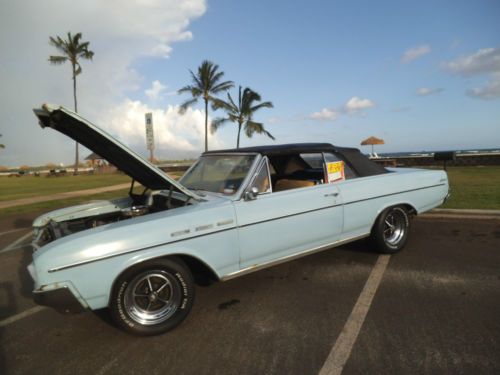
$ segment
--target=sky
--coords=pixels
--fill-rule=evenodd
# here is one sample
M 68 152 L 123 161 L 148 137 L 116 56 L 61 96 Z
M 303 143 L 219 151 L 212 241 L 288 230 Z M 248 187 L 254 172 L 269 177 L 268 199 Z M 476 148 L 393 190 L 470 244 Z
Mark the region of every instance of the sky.
M 234 81 L 236 86 L 249 87 L 274 104 L 274 108 L 260 110 L 255 116 L 277 140 L 257 135 L 252 138 L 242 137 L 241 146 L 303 142 L 324 142 L 370 150 L 359 143 L 370 136 L 384 138 L 386 145 L 376 147 L 378 152 L 422 151 L 485 148 L 500 148 L 500 6 L 498 0 L 380 1 L 289 1 L 254 0 L 250 2 L 223 0 L 119 0 L 73 2 L 58 0 L 0 0 L 0 142 L 7 147 L 0 150 L 0 166 L 70 164 L 74 158 L 74 142 L 50 129 L 40 129 L 31 110 L 45 102 L 73 107 L 70 65 L 52 66 L 47 57 L 58 53 L 48 42 L 50 36 L 81 32 L 95 54 L 92 61 L 81 61 L 83 72 L 77 77 L 78 112 L 146 157 L 144 114 L 152 111 L 156 145 L 155 156 L 164 159 L 195 158 L 203 149 L 204 115 L 201 103 L 180 116 L 177 107 L 189 97 L 177 94 L 178 89 L 190 83 L 189 70 L 195 70 L 205 58 L 218 64 L 226 79 Z M 236 143 L 236 126 L 230 123 L 209 137 L 209 149 L 233 148 Z M 209 110 L 210 119 L 225 115 Z M 82 158 L 91 153 L 83 148 Z

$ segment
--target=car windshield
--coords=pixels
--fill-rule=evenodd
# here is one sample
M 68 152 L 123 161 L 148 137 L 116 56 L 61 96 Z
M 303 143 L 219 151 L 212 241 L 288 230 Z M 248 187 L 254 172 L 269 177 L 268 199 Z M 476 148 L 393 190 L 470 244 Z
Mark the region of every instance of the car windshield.
M 200 158 L 193 167 L 181 178 L 180 183 L 190 190 L 201 190 L 229 195 L 233 195 L 237 192 L 248 173 L 257 155 L 205 155 Z

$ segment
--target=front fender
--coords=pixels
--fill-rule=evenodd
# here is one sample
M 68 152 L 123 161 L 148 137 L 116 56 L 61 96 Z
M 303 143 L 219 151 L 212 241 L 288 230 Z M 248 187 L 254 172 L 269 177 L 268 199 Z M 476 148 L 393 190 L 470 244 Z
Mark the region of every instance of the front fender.
M 62 238 L 43 247 L 34 254 L 34 264 L 36 277 L 35 288 L 65 280 L 70 280 L 91 309 L 106 307 L 113 282 L 122 272 L 138 263 L 160 257 L 179 254 L 191 256 L 210 266 L 216 275 L 220 277 L 237 270 L 239 265 L 239 251 L 237 241 L 236 221 L 232 204 L 208 206 L 204 209 L 189 213 L 181 208 L 172 211 L 179 210 L 177 215 L 166 215 L 159 213 L 99 227 Z

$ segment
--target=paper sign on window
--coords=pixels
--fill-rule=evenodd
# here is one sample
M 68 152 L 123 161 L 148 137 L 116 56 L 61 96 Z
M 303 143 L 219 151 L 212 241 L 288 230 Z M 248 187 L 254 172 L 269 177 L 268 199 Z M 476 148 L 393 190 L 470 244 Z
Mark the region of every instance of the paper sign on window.
M 330 162 L 325 165 L 327 165 L 327 169 L 328 181 L 329 183 L 341 181 L 345 180 L 344 167 L 344 162 L 342 161 L 339 161 L 335 162 Z

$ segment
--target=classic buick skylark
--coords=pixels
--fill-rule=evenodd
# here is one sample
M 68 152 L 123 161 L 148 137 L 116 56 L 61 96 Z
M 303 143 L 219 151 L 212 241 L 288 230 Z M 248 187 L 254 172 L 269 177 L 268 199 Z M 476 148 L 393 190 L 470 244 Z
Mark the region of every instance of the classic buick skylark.
M 286 261 L 370 236 L 373 248 L 383 253 L 396 253 L 407 244 L 411 217 L 441 205 L 448 195 L 448 180 L 445 171 L 385 168 L 371 161 L 354 148 L 343 148 L 324 143 L 278 145 L 205 152 L 178 182 L 90 122 L 64 107 L 45 105 L 34 111 L 42 127 L 56 130 L 77 141 L 106 159 L 133 179 L 129 196 L 109 201 L 96 201 L 47 213 L 34 221 L 33 260 L 28 269 L 35 283 L 33 294 L 37 304 L 50 306 L 63 313 L 108 308 L 117 325 L 136 335 L 152 335 L 167 331 L 180 324 L 190 311 L 194 300 L 195 285 L 226 280 Z M 134 193 L 134 180 L 145 188 L 141 194 Z

